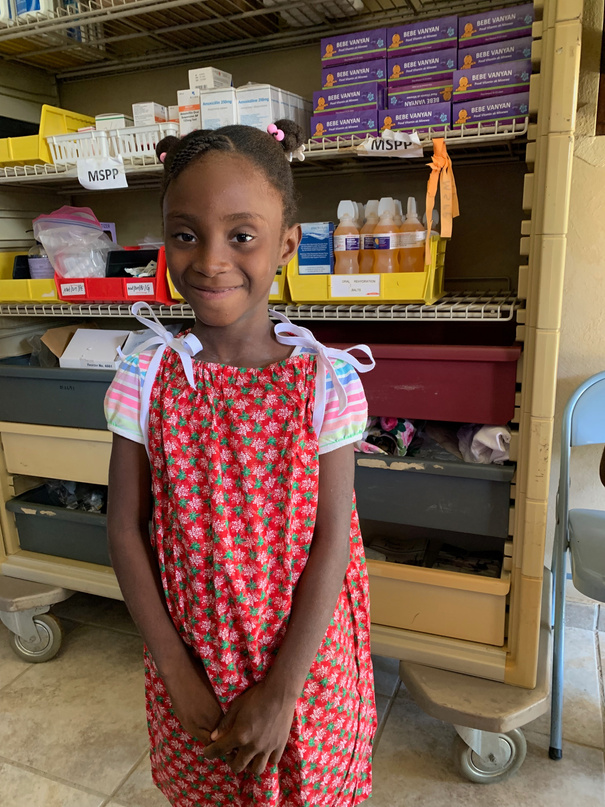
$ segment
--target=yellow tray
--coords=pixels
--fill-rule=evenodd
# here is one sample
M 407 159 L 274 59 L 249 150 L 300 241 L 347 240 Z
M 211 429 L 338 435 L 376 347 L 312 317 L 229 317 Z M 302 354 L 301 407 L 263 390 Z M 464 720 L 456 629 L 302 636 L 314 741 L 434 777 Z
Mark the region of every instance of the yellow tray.
M 32 302 L 51 303 L 59 299 L 54 279 L 12 279 L 14 258 L 18 255 L 26 254 L 21 252 L 0 252 L 0 302 Z
M 280 267 L 272 284 L 269 302 L 274 303 L 285 303 L 290 301 L 287 279 L 288 274 L 293 271 L 298 272 L 298 256 L 296 255 L 290 262 L 287 267 Z M 167 277 L 170 294 L 173 300 L 184 303 L 184 299 L 175 286 L 170 275 L 170 271 L 168 269 Z
M 345 275 L 300 275 L 297 268 L 288 273 L 288 282 L 292 299 L 295 303 L 322 303 L 333 302 L 367 304 L 396 303 L 419 303 L 434 304 L 444 293 L 444 264 L 446 240 L 435 235 L 431 240 L 431 264 L 425 267 L 425 272 Z
M 31 164 L 52 163 L 52 158 L 46 138 L 54 135 L 65 134 L 78 131 L 78 129 L 95 125 L 95 118 L 48 105 L 42 105 L 39 133 L 35 135 L 0 139 L 0 165 L 10 166 Z

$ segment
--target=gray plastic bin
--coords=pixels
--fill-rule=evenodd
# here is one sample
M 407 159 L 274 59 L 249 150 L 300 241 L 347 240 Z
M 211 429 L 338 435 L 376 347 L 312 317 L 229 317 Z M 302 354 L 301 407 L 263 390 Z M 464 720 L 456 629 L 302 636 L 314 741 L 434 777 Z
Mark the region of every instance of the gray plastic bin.
M 360 518 L 426 528 L 507 539 L 509 531 L 510 483 L 515 471 L 515 464 L 499 466 L 465 463 L 429 440 L 429 444 L 418 456 L 401 458 L 374 454 L 356 454 L 355 490 Z
M 65 509 L 52 504 L 45 488 L 40 486 L 14 498 L 6 503 L 6 508 L 15 514 L 21 549 L 108 566 L 110 565 L 107 537 L 107 516 L 103 514 Z
M 41 368 L 11 365 L 0 365 L 0 421 L 5 421 L 77 428 L 106 429 L 103 405 L 105 394 L 115 375 L 114 370 L 57 368 Z

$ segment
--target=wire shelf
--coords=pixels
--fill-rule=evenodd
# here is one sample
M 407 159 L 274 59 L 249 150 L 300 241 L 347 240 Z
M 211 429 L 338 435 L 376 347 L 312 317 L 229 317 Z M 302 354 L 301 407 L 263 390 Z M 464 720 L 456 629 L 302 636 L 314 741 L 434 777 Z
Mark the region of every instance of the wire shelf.
M 518 0 L 416 0 L 319 0 L 78 0 L 78 4 L 58 8 L 51 17 L 41 14 L 18 18 L 8 26 L 0 27 L 0 54 L 5 60 L 21 62 L 57 72 L 62 79 L 115 73 L 231 55 L 281 49 L 316 43 L 323 36 L 458 13 L 462 14 L 516 4 Z
M 438 321 L 468 321 L 501 322 L 511 321 L 522 304 L 514 294 L 505 292 L 485 293 L 468 292 L 464 293 L 448 293 L 435 305 L 414 304 L 402 305 L 350 305 L 308 304 L 304 305 L 284 304 L 271 305 L 272 309 L 284 314 L 291 320 L 370 321 L 400 320 L 433 322 Z M 0 316 L 18 316 L 123 318 L 132 316 L 131 306 L 127 304 L 23 304 L 0 304 Z M 187 304 L 177 304 L 170 306 L 151 306 L 157 316 L 163 319 L 188 319 L 193 317 L 192 309 Z

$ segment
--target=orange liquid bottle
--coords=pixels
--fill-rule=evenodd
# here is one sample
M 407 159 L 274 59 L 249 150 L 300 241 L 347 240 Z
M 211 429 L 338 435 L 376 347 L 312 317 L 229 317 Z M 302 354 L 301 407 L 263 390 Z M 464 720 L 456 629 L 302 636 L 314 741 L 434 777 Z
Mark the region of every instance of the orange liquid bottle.
M 420 221 L 417 215 L 416 205 L 416 201 L 414 197 L 408 197 L 407 215 L 401 229 L 400 246 L 400 271 L 405 272 L 423 272 L 425 267 L 424 260 L 424 249 L 426 233 L 425 227 Z
M 359 270 L 358 260 L 359 246 L 359 230 L 356 222 L 357 212 L 355 203 L 349 200 L 344 200 L 339 203 L 338 212 L 339 224 L 334 233 L 334 253 L 335 259 L 334 274 L 357 274 Z
M 373 273 L 389 273 L 398 271 L 398 256 L 399 236 L 395 222 L 395 207 L 394 200 L 389 197 L 384 197 L 380 200 L 378 209 L 379 221 L 374 230 L 374 252 Z
M 374 251 L 374 239 L 373 234 L 378 221 L 378 200 L 369 200 L 365 207 L 365 223 L 360 231 L 359 273 L 373 273 Z

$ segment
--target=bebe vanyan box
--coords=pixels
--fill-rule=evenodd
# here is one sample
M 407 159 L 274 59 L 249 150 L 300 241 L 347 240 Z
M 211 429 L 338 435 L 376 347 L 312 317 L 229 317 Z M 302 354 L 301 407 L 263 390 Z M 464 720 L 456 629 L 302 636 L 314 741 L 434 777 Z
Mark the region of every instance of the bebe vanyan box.
M 454 102 L 477 98 L 482 98 L 528 91 L 532 68 L 530 59 L 474 68 L 470 70 L 456 70 L 453 78 L 454 96 Z
M 458 68 L 466 70 L 492 64 L 499 64 L 509 61 L 516 61 L 531 58 L 532 42 L 532 37 L 523 37 L 518 39 L 509 40 L 485 45 L 476 45 L 459 51 L 458 58 Z
M 411 55 L 417 53 L 457 47 L 458 31 L 458 16 L 449 16 L 443 18 L 400 25 L 387 29 L 387 56 Z
M 443 83 L 413 84 L 391 90 L 388 93 L 388 109 L 397 109 L 438 104 L 451 101 L 453 90 L 452 81 Z
M 400 109 L 389 109 L 379 113 L 379 131 L 389 130 L 398 131 L 408 131 L 424 129 L 431 127 L 443 127 L 451 122 L 451 105 L 448 101 L 443 103 Z
M 457 64 L 458 56 L 456 47 L 449 49 L 403 57 L 392 57 L 388 59 L 388 82 L 389 90 L 412 83 L 445 82 L 451 79 Z
M 385 49 L 386 29 L 380 29 L 364 31 L 330 37 L 321 40 L 321 57 L 322 65 L 329 66 L 340 64 L 347 64 L 385 57 Z
M 346 112 L 318 115 L 311 117 L 311 139 L 319 139 L 323 138 L 334 139 L 339 136 L 354 135 L 363 139 L 368 135 L 376 136 L 378 122 L 377 117 L 380 112 L 369 110 L 357 112 Z
M 350 84 L 360 84 L 377 83 L 386 84 L 387 77 L 386 73 L 387 69 L 386 59 L 379 59 L 370 61 L 347 65 L 330 67 L 322 69 L 322 85 L 324 89 L 339 87 Z
M 529 106 L 529 93 L 525 92 L 506 96 L 497 96 L 480 100 L 476 99 L 460 103 L 454 103 L 452 111 L 452 123 L 454 128 L 459 127 L 465 124 L 472 125 L 480 122 L 489 123 L 498 121 L 502 123 L 511 123 L 515 119 L 522 121 L 527 117 Z
M 313 95 L 313 109 L 315 114 L 338 112 L 350 110 L 375 109 L 384 109 L 385 90 L 383 86 L 375 82 L 362 85 L 349 85 L 340 88 L 316 91 Z
M 524 5 L 487 12 L 481 12 L 459 18 L 459 47 L 463 48 L 485 43 L 527 36 L 531 36 L 534 17 L 534 7 L 532 2 Z

